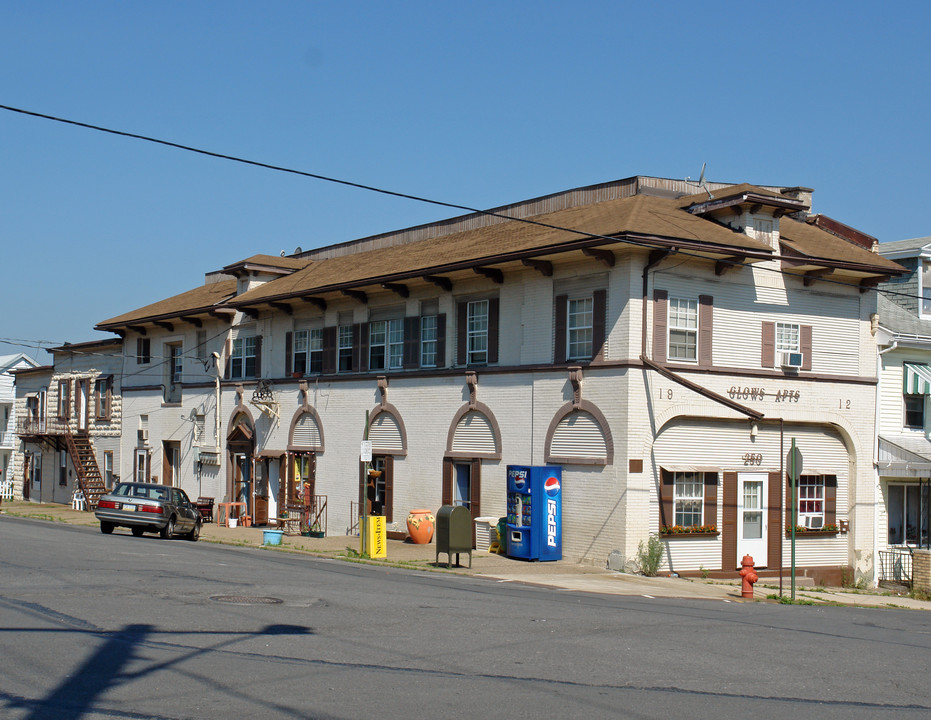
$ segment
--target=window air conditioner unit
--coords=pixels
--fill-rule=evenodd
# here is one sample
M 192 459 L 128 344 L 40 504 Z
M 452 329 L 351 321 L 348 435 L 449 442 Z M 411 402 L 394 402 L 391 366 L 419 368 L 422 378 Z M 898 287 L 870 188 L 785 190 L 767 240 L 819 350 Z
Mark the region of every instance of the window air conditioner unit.
M 823 516 L 807 516 L 805 520 L 804 526 L 809 529 L 815 530 L 820 529 L 823 527 L 824 520 Z
M 137 437 L 139 445 L 145 445 L 148 441 L 148 429 L 139 429 L 137 432 Z
M 785 352 L 781 354 L 781 366 L 786 368 L 801 369 L 803 358 L 802 353 L 794 352 Z

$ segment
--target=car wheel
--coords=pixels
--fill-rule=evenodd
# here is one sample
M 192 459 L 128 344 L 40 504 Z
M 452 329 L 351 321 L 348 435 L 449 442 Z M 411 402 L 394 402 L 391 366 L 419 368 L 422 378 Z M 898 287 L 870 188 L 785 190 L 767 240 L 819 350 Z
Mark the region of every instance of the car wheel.
M 197 521 L 191 531 L 185 536 L 187 540 L 194 542 L 198 541 L 201 530 L 201 525 L 200 521 Z
M 133 536 L 138 537 L 142 537 L 144 533 L 144 528 L 140 527 L 132 527 L 131 530 Z
M 169 519 L 168 523 L 160 530 L 160 537 L 163 539 L 170 539 L 174 535 L 175 531 L 175 518 L 173 514 Z
M 115 526 L 112 522 L 101 521 L 100 526 L 101 533 L 106 534 L 112 534 Z

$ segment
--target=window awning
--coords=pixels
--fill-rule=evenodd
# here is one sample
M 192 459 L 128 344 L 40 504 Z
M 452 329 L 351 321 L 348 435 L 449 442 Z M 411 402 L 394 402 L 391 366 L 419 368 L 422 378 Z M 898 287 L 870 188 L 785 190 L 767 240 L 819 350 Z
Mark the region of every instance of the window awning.
M 662 464 L 661 468 L 668 472 L 701 472 L 718 473 L 722 471 L 719 467 L 711 466 L 689 465 L 672 465 Z
M 931 394 L 931 369 L 928 365 L 912 363 L 903 363 L 904 393 L 912 395 L 927 395 Z

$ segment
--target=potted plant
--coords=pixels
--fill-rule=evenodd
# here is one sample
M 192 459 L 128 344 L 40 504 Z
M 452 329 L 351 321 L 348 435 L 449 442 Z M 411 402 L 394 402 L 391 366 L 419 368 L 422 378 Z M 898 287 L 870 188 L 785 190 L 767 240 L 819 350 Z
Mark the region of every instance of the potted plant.
M 306 519 L 302 519 L 301 526 L 301 536 L 320 538 L 325 537 L 325 531 L 321 529 L 319 522 L 315 521 L 309 525 Z

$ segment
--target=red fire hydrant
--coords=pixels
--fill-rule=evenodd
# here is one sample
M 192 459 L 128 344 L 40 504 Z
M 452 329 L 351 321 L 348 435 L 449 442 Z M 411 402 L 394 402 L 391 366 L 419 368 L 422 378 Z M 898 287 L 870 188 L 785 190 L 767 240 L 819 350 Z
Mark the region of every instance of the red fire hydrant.
M 745 555 L 742 560 L 742 569 L 738 572 L 742 578 L 742 597 L 750 599 L 754 598 L 752 585 L 758 580 L 758 576 L 753 567 L 754 564 L 752 556 Z

